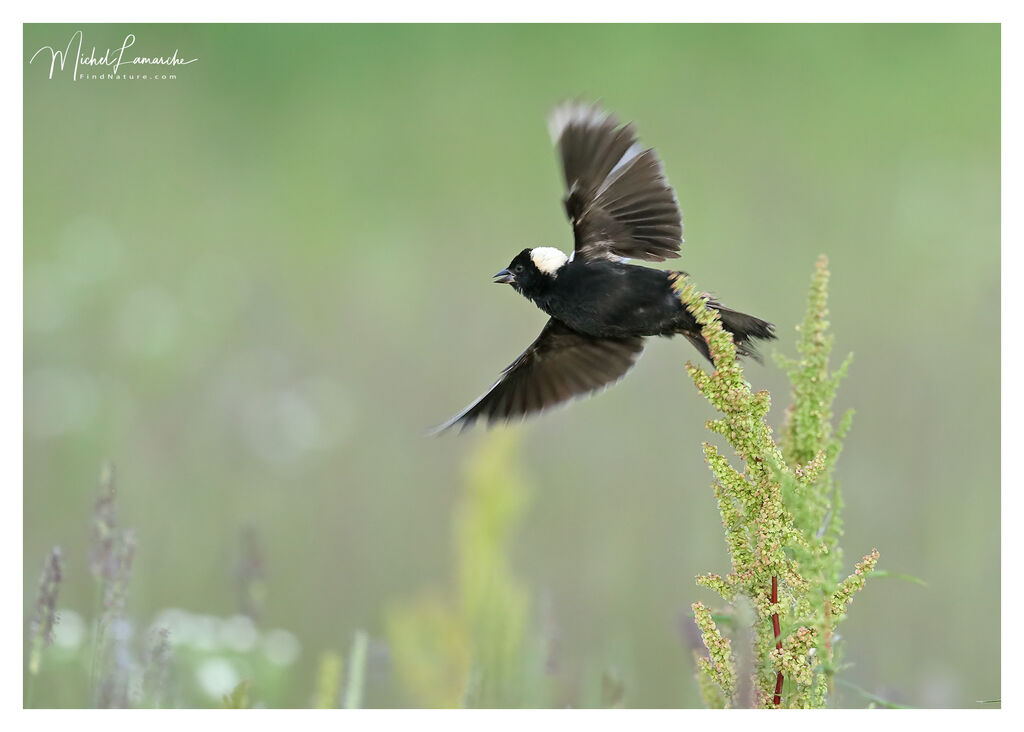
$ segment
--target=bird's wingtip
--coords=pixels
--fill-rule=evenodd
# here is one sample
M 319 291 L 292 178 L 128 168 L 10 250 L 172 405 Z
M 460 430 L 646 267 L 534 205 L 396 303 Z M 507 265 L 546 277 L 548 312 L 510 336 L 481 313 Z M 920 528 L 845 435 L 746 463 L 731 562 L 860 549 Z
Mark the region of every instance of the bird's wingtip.
M 454 418 L 445 422 L 428 428 L 424 431 L 423 436 L 429 438 L 438 437 L 450 430 L 456 423 L 457 419 Z
M 610 121 L 614 125 L 618 125 L 618 119 L 611 113 L 607 111 L 600 100 L 590 102 L 580 98 L 569 98 L 557 104 L 548 115 L 548 129 L 552 142 L 557 144 L 563 132 L 568 125 L 573 122 L 580 123 L 586 126 L 600 126 Z

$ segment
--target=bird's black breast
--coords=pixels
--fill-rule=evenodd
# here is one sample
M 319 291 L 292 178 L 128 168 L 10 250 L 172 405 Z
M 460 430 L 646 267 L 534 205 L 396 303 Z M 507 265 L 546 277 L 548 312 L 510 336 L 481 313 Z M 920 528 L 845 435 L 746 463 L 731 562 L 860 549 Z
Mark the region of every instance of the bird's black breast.
M 596 337 L 615 337 L 659 335 L 671 333 L 677 329 L 680 316 L 685 312 L 673 290 L 667 271 L 605 260 L 590 262 L 575 260 L 562 268 L 551 288 L 541 297 L 536 298 L 537 304 L 551 316 L 559 319 L 575 330 Z

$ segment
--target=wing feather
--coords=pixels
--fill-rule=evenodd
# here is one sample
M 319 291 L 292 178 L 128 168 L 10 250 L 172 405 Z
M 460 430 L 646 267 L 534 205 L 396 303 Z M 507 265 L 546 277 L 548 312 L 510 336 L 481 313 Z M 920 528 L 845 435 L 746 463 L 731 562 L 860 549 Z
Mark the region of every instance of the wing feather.
M 617 339 L 597 338 L 578 333 L 552 317 L 536 340 L 507 368 L 487 392 L 454 417 L 434 429 L 435 434 L 458 425 L 464 430 L 480 419 L 489 424 L 513 421 L 542 411 L 575 397 L 594 392 L 620 379 L 634 364 L 643 350 L 643 337 L 633 337 Z
M 560 154 L 565 180 L 565 210 L 573 226 L 576 254 L 586 259 L 615 258 L 623 257 L 654 261 L 677 257 L 682 240 L 682 221 L 677 200 L 654 150 L 640 148 L 633 125 L 620 125 L 619 121 L 599 106 L 570 102 L 555 109 L 550 118 L 550 132 Z

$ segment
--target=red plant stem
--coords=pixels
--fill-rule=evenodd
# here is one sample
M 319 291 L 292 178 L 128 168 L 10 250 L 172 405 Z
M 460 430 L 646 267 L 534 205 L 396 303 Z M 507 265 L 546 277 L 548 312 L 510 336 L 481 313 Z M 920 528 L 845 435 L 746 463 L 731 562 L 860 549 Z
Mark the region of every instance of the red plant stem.
M 832 640 L 831 617 L 831 602 L 826 598 L 824 607 L 825 631 L 825 643 L 826 657 L 830 662 L 832 649 L 831 644 Z
M 781 693 L 783 685 L 783 674 L 781 670 L 777 672 L 775 690 L 773 699 L 773 703 L 776 707 L 780 706 L 781 700 Z M 778 613 L 776 612 L 772 614 L 773 629 L 776 642 L 776 649 L 781 650 L 782 648 L 780 625 Z M 778 603 L 778 581 L 777 576 L 772 576 L 771 585 L 771 601 L 773 605 Z

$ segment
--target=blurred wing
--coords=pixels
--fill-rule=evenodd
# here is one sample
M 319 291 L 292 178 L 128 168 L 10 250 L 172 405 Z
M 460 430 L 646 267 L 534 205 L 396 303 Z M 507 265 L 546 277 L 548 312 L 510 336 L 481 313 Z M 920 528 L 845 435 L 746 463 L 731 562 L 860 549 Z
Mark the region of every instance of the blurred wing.
M 481 418 L 490 424 L 515 420 L 539 412 L 575 397 L 595 391 L 620 379 L 635 363 L 643 349 L 643 339 L 639 337 L 616 339 L 595 338 L 581 334 L 552 318 L 548 321 L 539 337 L 505 370 L 491 389 L 456 416 L 433 430 L 436 434 L 459 424 L 463 430 Z
M 576 255 L 588 259 L 624 257 L 652 261 L 678 257 L 682 236 L 682 223 L 678 202 L 653 149 L 641 150 L 632 124 L 620 125 L 618 120 L 597 106 L 571 102 L 554 109 L 549 120 L 550 133 L 560 155 L 564 173 L 566 190 L 564 204 L 574 231 Z

